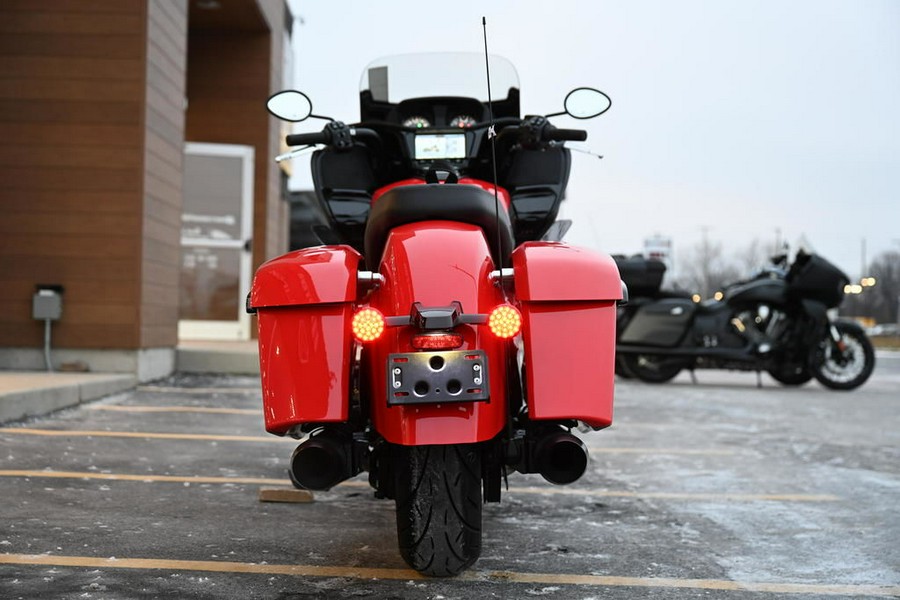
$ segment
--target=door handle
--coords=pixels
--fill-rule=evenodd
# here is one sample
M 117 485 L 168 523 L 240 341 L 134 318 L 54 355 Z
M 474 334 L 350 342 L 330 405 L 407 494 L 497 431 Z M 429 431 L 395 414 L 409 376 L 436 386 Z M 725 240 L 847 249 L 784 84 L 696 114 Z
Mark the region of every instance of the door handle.
M 252 238 L 250 238 L 244 241 L 243 250 L 246 252 L 250 252 L 252 248 Z

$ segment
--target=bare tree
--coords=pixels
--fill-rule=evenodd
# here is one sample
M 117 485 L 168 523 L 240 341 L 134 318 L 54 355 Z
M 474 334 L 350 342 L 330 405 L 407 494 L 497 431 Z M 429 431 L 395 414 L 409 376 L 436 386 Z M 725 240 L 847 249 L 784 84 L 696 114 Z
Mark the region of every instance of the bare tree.
M 742 274 L 738 268 L 723 254 L 723 246 L 721 242 L 711 241 L 705 234 L 703 239 L 694 246 L 682 253 L 678 271 L 679 275 L 675 283 L 676 287 L 700 294 L 704 298 L 711 298 L 716 291 L 722 290 L 725 286 L 738 280 Z
M 736 266 L 741 272 L 741 277 L 746 277 L 752 273 L 757 271 L 770 262 L 772 256 L 771 247 L 763 242 L 758 238 L 754 238 L 745 246 L 739 249 L 735 252 L 736 260 Z

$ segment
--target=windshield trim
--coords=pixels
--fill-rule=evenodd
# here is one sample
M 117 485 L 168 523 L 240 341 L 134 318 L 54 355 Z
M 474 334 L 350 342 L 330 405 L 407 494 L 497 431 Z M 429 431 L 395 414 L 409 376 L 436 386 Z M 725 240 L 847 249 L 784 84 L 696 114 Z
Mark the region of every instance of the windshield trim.
M 370 92 L 374 101 L 396 104 L 406 100 L 429 97 L 468 97 L 484 102 L 488 101 L 487 79 L 485 69 L 486 63 L 484 54 L 461 52 L 431 52 L 388 55 L 374 60 L 365 67 L 360 78 L 360 92 Z M 511 89 L 519 89 L 518 73 L 511 61 L 499 55 L 490 54 L 491 99 L 497 101 L 508 100 Z M 423 73 L 436 75 L 423 77 Z

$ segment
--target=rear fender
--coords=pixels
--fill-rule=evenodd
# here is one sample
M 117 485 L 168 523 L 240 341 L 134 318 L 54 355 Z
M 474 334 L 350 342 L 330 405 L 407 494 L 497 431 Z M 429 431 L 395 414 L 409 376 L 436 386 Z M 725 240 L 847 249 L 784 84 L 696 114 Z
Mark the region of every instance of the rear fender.
M 451 221 L 426 221 L 397 226 L 388 235 L 380 266 L 385 281 L 369 298 L 370 305 L 389 317 L 409 315 L 413 302 L 419 302 L 426 307 L 448 306 L 455 301 L 460 302 L 465 313 L 486 313 L 504 301 L 499 288 L 491 283 L 489 274 L 495 267 L 483 232 L 477 226 Z M 369 400 L 375 429 L 389 442 L 404 445 L 449 444 L 475 443 L 492 439 L 502 430 L 507 416 L 506 365 L 510 355 L 510 342 L 497 339 L 483 325 L 459 325 L 456 329 L 464 335 L 463 350 L 485 350 L 489 368 L 490 400 L 388 406 L 387 368 L 389 354 L 415 352 L 409 342 L 414 329 L 409 326 L 389 327 L 381 338 L 365 347 L 364 359 L 370 379 Z

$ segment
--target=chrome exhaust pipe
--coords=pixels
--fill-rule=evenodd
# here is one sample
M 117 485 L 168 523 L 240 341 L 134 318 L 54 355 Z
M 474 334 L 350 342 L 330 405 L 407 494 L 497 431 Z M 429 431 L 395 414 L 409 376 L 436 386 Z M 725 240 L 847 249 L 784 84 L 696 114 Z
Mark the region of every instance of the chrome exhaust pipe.
M 553 484 L 562 485 L 573 483 L 585 473 L 588 462 L 588 449 L 580 439 L 570 433 L 559 430 L 544 436 L 536 443 L 534 450 L 534 461 L 535 469 L 544 479 Z
M 300 489 L 319 491 L 327 490 L 359 473 L 360 469 L 354 470 L 351 441 L 323 432 L 311 436 L 295 448 L 290 461 L 289 476 L 294 486 Z

